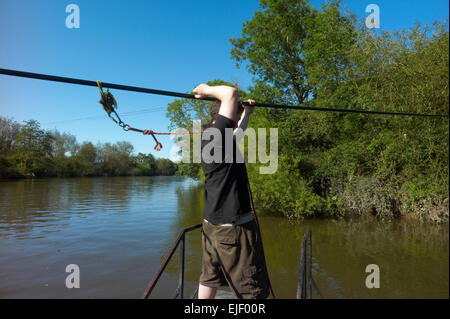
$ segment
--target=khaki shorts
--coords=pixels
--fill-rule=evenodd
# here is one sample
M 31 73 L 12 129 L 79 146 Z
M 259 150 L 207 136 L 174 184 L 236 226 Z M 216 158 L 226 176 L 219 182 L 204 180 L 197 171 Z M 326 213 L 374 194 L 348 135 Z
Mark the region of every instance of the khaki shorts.
M 213 288 L 223 286 L 229 286 L 238 298 L 248 299 L 267 298 L 269 294 L 268 275 L 265 263 L 260 239 L 258 234 L 256 222 L 252 221 L 241 225 L 225 226 L 219 226 L 203 221 L 202 230 L 202 246 L 203 250 L 202 265 L 202 272 L 200 278 L 200 284 Z

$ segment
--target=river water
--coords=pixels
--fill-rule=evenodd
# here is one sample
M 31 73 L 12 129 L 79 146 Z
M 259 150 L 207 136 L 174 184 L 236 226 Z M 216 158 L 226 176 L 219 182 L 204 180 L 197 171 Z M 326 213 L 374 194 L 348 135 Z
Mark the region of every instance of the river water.
M 201 222 L 202 185 L 192 180 L 180 177 L 118 177 L 114 178 L 87 178 L 8 181 L 0 182 L 0 298 L 139 298 L 159 267 L 164 256 L 183 228 Z M 308 226 L 312 228 L 313 277 L 324 298 L 449 298 L 449 225 L 433 225 L 403 220 L 390 222 L 364 218 L 343 220 L 317 219 L 291 222 L 282 217 L 260 216 L 260 220 L 270 277 L 278 298 L 295 298 L 301 240 Z M 200 230 L 187 233 L 186 254 L 186 282 L 185 295 L 189 296 L 194 292 L 200 272 L 201 260 Z M 178 275 L 178 254 L 177 252 L 150 298 L 172 298 L 177 285 Z M 380 272 L 380 288 L 366 288 L 366 267 L 369 263 L 378 265 Z M 67 289 L 66 278 L 71 274 L 65 270 L 70 263 L 79 266 L 80 288 Z

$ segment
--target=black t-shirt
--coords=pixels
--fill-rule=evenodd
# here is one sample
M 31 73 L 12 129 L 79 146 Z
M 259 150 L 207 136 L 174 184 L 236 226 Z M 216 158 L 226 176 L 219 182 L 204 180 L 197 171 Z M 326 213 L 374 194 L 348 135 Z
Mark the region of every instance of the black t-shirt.
M 250 200 L 247 185 L 247 175 L 245 165 L 237 148 L 233 135 L 234 121 L 219 114 L 216 118 L 214 123 L 204 127 L 209 133 L 202 133 L 201 149 L 202 153 L 202 167 L 205 177 L 204 203 L 203 218 L 214 224 L 232 223 L 236 221 L 236 216 L 251 212 Z M 216 134 L 220 132 L 220 136 Z

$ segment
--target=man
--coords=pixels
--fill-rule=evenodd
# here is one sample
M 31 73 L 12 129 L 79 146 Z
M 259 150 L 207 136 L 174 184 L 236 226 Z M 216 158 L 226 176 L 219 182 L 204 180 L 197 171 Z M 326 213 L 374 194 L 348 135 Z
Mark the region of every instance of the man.
M 200 279 L 198 295 L 199 299 L 214 298 L 218 287 L 228 285 L 238 298 L 252 299 L 261 298 L 267 298 L 269 294 L 269 281 L 263 253 L 261 240 L 254 217 L 252 212 L 247 184 L 247 175 L 244 161 L 235 160 L 239 155 L 236 146 L 236 138 L 242 137 L 243 133 L 247 126 L 249 117 L 253 110 L 253 106 L 246 106 L 238 123 L 238 119 L 242 110 L 237 90 L 228 86 L 210 86 L 206 84 L 201 84 L 193 90 L 196 98 L 202 98 L 208 96 L 215 97 L 218 101 L 213 103 L 210 110 L 211 124 L 206 126 L 211 131 L 217 129 L 220 134 L 220 138 L 210 133 L 202 135 L 202 167 L 205 177 L 204 205 L 202 229 L 202 245 L 203 249 L 202 268 Z M 232 134 L 235 129 L 231 147 L 226 147 L 226 134 Z M 222 150 L 219 162 L 214 155 L 216 150 Z M 207 147 L 213 152 L 204 152 L 205 146 L 212 143 L 214 148 Z M 254 104 L 254 100 L 249 100 L 249 104 Z

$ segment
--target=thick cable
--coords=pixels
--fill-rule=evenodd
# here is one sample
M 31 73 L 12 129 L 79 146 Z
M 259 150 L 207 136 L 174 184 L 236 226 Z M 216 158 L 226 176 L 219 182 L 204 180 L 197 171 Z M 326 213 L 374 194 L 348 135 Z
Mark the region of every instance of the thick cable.
M 387 115 L 412 116 L 438 118 L 449 118 L 448 114 L 429 114 L 419 113 L 397 112 L 381 111 L 361 110 L 357 110 L 338 108 L 332 108 L 316 107 L 300 105 L 290 105 L 278 104 L 262 103 L 256 102 L 254 106 L 259 107 L 300 110 L 336 112 L 368 114 Z M 0 68 L 0 74 L 28 78 L 50 81 L 90 86 L 97 86 L 97 82 L 73 78 L 34 73 Z M 191 99 L 197 99 L 194 95 L 190 94 L 168 91 L 124 85 L 102 82 L 102 86 L 105 88 L 131 91 L 143 93 L 160 95 Z M 210 97 L 198 98 L 198 100 L 214 101 L 217 99 Z M 243 101 L 244 106 L 249 104 Z

